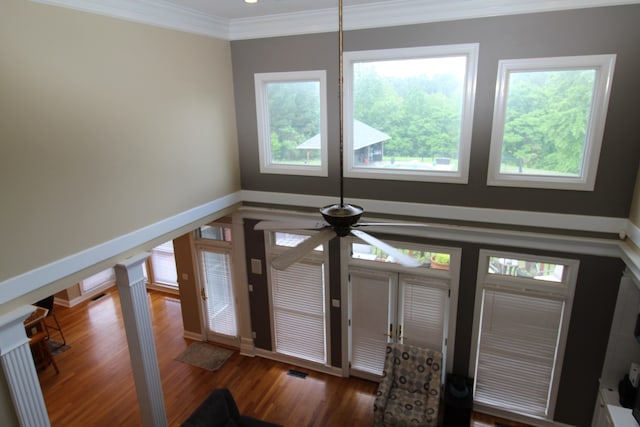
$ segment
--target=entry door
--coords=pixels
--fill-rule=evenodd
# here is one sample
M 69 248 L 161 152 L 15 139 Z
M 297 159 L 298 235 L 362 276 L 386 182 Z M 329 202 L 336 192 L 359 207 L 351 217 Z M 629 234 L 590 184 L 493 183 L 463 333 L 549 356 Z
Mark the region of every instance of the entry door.
M 201 248 L 199 252 L 204 288 L 204 292 L 203 296 L 206 300 L 206 305 L 208 333 L 233 337 L 237 337 L 237 327 L 235 303 L 232 282 L 231 256 L 229 251 L 223 250 L 214 250 Z
M 392 274 L 375 272 L 351 271 L 350 276 L 349 296 L 350 306 L 350 367 L 352 371 L 378 375 L 383 369 L 386 345 L 390 340 L 394 332 L 393 320 L 396 316 L 395 309 L 395 299 L 397 284 Z
M 353 375 L 369 378 L 382 374 L 387 342 L 397 342 L 442 351 L 445 356 L 449 302 L 449 290 L 447 282 L 425 277 L 411 276 L 394 272 L 375 272 L 352 270 L 350 274 L 349 298 L 350 306 L 350 368 Z

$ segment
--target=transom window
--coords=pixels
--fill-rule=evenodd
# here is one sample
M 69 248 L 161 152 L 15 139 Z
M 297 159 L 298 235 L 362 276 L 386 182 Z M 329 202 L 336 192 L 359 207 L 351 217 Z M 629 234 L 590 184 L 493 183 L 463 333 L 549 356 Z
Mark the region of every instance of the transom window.
M 351 177 L 467 183 L 469 152 L 475 90 L 478 44 L 460 45 L 350 52 L 344 53 L 345 67 L 345 175 Z
M 451 254 L 447 252 L 433 251 L 418 247 L 411 247 L 407 244 L 401 245 L 394 241 L 394 247 L 403 253 L 416 259 L 422 263 L 419 268 L 423 268 L 441 270 L 449 270 Z M 378 262 L 387 263 L 389 262 L 396 263 L 394 259 L 379 249 L 371 245 L 359 243 L 352 243 L 351 256 L 353 259 Z
M 326 76 L 326 71 L 313 71 L 270 73 L 255 73 L 255 84 L 260 164 L 260 172 L 265 173 L 327 176 Z
M 616 55 L 594 55 L 590 56 L 504 60 L 499 62 L 488 180 L 489 185 L 548 188 L 592 191 L 594 186 Z

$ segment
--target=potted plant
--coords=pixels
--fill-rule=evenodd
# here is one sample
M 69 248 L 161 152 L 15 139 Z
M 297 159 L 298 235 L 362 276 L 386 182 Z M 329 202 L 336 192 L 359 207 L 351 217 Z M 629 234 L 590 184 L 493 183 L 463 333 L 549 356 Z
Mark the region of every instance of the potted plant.
M 450 262 L 450 255 L 443 253 L 434 253 L 431 257 L 431 268 L 435 269 L 448 270 Z

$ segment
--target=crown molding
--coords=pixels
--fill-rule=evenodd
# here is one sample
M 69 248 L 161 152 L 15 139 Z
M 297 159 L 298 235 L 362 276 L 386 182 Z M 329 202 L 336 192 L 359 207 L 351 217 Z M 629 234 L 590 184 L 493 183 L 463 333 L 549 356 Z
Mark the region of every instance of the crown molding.
M 32 2 L 61 7 L 138 23 L 222 39 L 229 40 L 229 20 L 214 16 L 208 15 L 161 0 L 138 0 L 134 1 L 128 0 L 30 0 Z
M 285 14 L 276 14 L 250 18 L 228 19 L 206 14 L 162 0 L 30 0 L 34 2 L 67 8 L 167 28 L 229 40 L 239 40 L 337 31 L 337 9 L 333 8 Z M 344 7 L 344 30 L 352 30 L 489 17 L 598 7 L 637 4 L 640 0 L 456 0 L 449 1 L 392 0 L 384 2 Z

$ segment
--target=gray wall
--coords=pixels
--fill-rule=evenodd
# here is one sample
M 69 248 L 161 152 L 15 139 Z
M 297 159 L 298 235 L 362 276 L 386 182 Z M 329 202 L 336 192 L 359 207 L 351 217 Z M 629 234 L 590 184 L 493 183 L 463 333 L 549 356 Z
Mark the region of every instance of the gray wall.
M 480 43 L 478 77 L 472 141 L 469 183 L 465 185 L 358 179 L 347 179 L 345 186 L 346 197 L 408 201 L 448 205 L 553 212 L 618 217 L 628 216 L 640 153 L 637 96 L 640 92 L 640 24 L 640 5 L 627 6 L 600 8 L 374 29 L 346 32 L 344 39 L 345 51 L 476 42 Z M 239 142 L 241 157 L 242 189 L 324 195 L 336 195 L 338 191 L 338 140 L 337 37 L 335 33 L 236 41 L 231 43 Z M 613 53 L 618 55 L 610 100 L 610 104 L 595 188 L 594 192 L 488 187 L 486 183 L 490 136 L 498 61 L 502 59 Z M 253 73 L 304 70 L 326 69 L 328 82 L 329 178 L 278 176 L 259 173 Z

